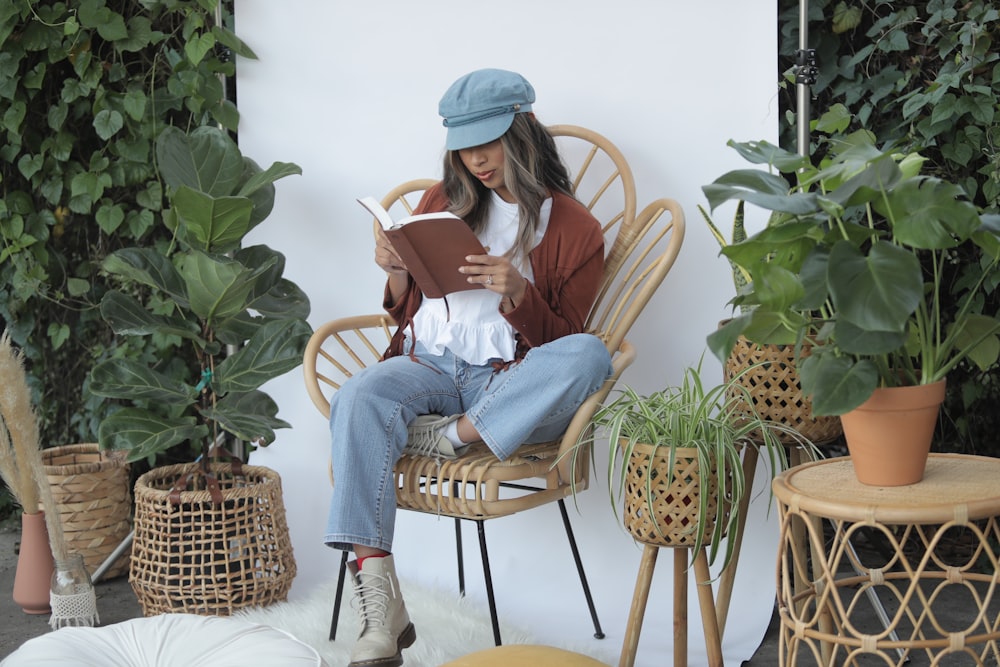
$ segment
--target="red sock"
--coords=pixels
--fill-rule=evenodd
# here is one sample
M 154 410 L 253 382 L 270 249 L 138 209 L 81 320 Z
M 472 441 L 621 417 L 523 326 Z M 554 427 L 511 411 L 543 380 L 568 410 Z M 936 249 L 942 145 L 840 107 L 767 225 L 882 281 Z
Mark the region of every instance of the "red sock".
M 359 570 L 363 569 L 363 562 L 369 558 L 382 558 L 387 556 L 390 554 L 387 553 L 383 554 L 374 554 L 367 556 L 357 558 L 357 565 Z

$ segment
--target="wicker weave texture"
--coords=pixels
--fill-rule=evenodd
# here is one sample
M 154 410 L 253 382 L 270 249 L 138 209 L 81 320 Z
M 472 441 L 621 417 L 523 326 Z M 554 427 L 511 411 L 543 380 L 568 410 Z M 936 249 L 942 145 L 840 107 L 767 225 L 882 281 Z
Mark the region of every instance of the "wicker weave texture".
M 125 453 L 101 451 L 96 443 L 83 443 L 43 449 L 42 456 L 46 477 L 52 489 L 53 498 L 69 551 L 82 555 L 86 569 L 92 573 L 106 560 L 131 530 L 131 497 L 129 485 L 129 467 L 125 460 Z M 123 556 L 110 566 L 104 577 L 111 578 L 128 573 L 128 559 Z
M 677 548 L 691 548 L 695 546 L 698 515 L 701 502 L 707 502 L 705 534 L 710 535 L 715 525 L 714 520 L 720 500 L 725 503 L 723 516 L 728 517 L 732 504 L 730 499 L 720 499 L 717 475 L 711 475 L 707 494 L 701 487 L 699 476 L 699 463 L 696 449 L 676 448 L 672 473 L 669 467 L 670 462 L 665 447 L 657 451 L 649 444 L 636 444 L 626 463 L 623 518 L 626 529 L 636 540 L 649 545 Z
M 747 389 L 756 412 L 765 419 L 788 426 L 813 443 L 822 444 L 838 438 L 843 432 L 838 416 L 816 417 L 812 415 L 811 401 L 803 395 L 795 364 L 794 346 L 762 346 L 752 343 L 741 335 L 723 367 L 726 381 L 740 374 L 739 384 Z M 795 444 L 790 436 L 776 431 L 777 435 L 785 445 Z M 745 405 L 743 395 L 732 394 L 731 398 Z
M 216 463 L 210 467 L 218 478 L 223 498 L 222 505 L 213 504 L 208 490 L 192 489 L 180 492 L 180 504 L 172 504 L 169 495 L 175 482 L 197 468 L 197 464 L 174 465 L 157 468 L 141 476 L 135 486 L 136 505 L 135 534 L 131 559 L 130 582 L 146 617 L 164 613 L 190 613 L 208 615 L 228 615 L 241 608 L 268 605 L 285 599 L 297 572 L 286 521 L 280 478 L 275 471 L 260 466 L 243 466 L 243 478 L 233 478 L 228 464 Z M 193 479 L 203 482 L 203 477 L 196 474 Z

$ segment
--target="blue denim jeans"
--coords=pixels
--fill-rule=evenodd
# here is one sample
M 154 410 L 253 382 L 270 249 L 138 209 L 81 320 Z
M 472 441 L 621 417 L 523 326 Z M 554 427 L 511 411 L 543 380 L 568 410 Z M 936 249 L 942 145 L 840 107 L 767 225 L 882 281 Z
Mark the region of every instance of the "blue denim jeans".
M 587 333 L 566 336 L 530 350 L 522 361 L 494 375 L 492 365 L 471 365 L 448 352 L 440 356 L 428 354 L 418 343 L 415 352 L 419 364 L 406 355 L 393 357 L 365 369 L 344 383 L 331 400 L 330 422 L 334 483 L 325 543 L 344 550 L 355 543 L 391 552 L 396 510 L 396 494 L 393 468 L 407 441 L 407 425 L 419 415 L 435 413 L 445 415 L 466 413 L 489 448 L 501 459 L 509 457 L 522 444 L 548 441 L 561 435 L 581 403 L 609 377 L 612 371 L 610 356 L 601 340 Z

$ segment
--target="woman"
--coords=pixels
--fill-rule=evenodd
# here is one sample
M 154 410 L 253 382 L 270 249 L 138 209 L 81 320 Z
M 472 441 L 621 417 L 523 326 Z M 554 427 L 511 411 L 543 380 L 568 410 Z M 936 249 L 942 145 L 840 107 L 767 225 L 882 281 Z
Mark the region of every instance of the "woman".
M 352 654 L 351 667 L 402 665 L 401 650 L 411 645 L 416 636 L 399 592 L 391 551 L 396 505 L 393 466 L 405 451 L 453 459 L 469 443 L 482 440 L 500 459 L 509 458 L 521 444 L 550 440 L 562 434 L 579 405 L 605 381 L 613 369 L 604 343 L 582 330 L 602 278 L 604 254 L 602 227 L 570 193 L 570 180 L 550 134 L 531 111 L 535 91 L 523 77 L 513 72 L 486 68 L 463 76 L 448 89 L 438 106 L 447 130 L 443 180 L 428 190 L 414 213 L 450 210 L 470 225 L 490 254 L 468 256 L 461 272 L 484 288 L 453 293 L 444 299 L 425 299 L 383 233 L 376 240 L 375 262 L 388 274 L 383 306 L 399 325 L 382 362 L 354 376 L 335 394 L 331 404 L 332 460 L 335 482 L 325 543 L 336 548 L 354 550 L 357 560 L 349 563 L 363 629 Z

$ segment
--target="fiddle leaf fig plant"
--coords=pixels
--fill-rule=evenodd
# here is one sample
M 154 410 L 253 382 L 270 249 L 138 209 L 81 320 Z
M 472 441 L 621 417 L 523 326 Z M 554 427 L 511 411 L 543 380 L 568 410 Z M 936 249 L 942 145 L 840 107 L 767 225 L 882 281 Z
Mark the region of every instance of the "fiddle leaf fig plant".
M 293 283 L 283 277 L 284 256 L 265 245 L 242 246 L 247 233 L 266 219 L 274 203 L 274 181 L 302 171 L 297 165 L 277 162 L 264 171 L 243 155 L 225 131 L 205 125 L 187 134 L 173 127 L 164 128 L 156 143 L 156 155 L 170 205 L 162 219 L 172 233 L 172 242 L 163 246 L 124 248 L 106 257 L 102 269 L 120 280 L 123 288 L 107 292 L 101 302 L 101 314 L 117 335 L 173 337 L 193 347 L 197 368 L 179 367 L 166 358 L 150 363 L 125 357 L 110 359 L 93 368 L 90 385 L 91 392 L 126 404 L 101 422 L 98 437 L 103 448 L 128 449 L 130 460 L 152 457 L 184 441 L 201 442 L 204 451 L 223 431 L 257 445 L 273 441 L 275 429 L 290 425 L 277 417 L 277 404 L 260 388 L 264 383 L 298 366 L 311 329 L 306 320 L 310 308 L 307 296 Z
M 1000 215 L 981 213 L 958 185 L 920 173 L 922 157 L 878 148 L 869 132 L 831 138 L 830 150 L 819 166 L 766 142 L 730 143 L 746 160 L 769 168 L 730 171 L 703 189 L 712 209 L 727 200 L 740 199 L 773 212 L 767 227 L 743 241 L 723 248 L 722 254 L 751 274 L 751 281 L 731 303 L 754 307 L 709 336 L 709 346 L 720 359 L 725 359 L 740 333 L 756 343 L 808 345 L 811 353 L 797 360 L 803 392 L 812 397 L 815 415 L 840 415 L 864 403 L 876 387 L 933 383 L 941 380 L 964 359 L 985 370 L 1000 358 L 1000 319 L 975 310 L 986 289 L 991 289 L 1000 263 Z M 951 251 L 962 246 L 976 246 L 982 255 L 981 268 L 976 280 L 964 286 L 953 311 L 943 305 L 949 286 L 942 281 Z

